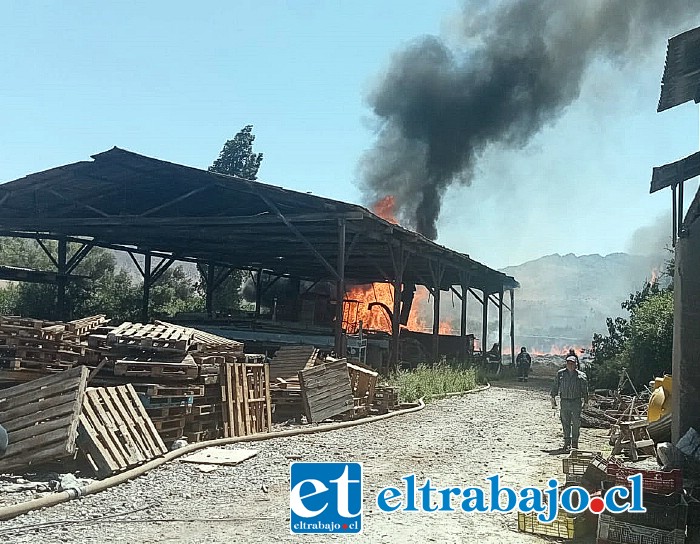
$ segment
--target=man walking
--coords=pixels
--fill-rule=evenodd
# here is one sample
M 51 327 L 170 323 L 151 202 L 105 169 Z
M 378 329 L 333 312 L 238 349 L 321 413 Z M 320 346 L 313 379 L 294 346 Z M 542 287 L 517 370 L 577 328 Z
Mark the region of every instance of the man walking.
M 580 429 L 580 419 L 582 407 L 588 400 L 587 377 L 584 373 L 576 369 L 576 358 L 569 355 L 566 359 L 566 368 L 559 370 L 556 375 L 551 390 L 552 409 L 556 408 L 556 397 L 558 393 L 561 400 L 560 418 L 563 430 L 564 442 L 563 449 L 567 451 L 571 448 L 578 449 Z
M 521 350 L 516 359 L 516 366 L 518 370 L 518 381 L 523 382 L 528 382 L 528 375 L 531 365 L 532 360 L 530 354 L 526 352 L 526 347 L 522 347 Z

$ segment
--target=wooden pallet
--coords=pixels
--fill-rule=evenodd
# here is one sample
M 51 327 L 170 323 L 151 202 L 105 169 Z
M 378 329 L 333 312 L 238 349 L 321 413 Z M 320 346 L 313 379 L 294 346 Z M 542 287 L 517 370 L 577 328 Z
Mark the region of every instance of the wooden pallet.
M 306 370 L 299 371 L 299 378 L 305 413 L 308 422 L 320 422 L 328 418 L 339 415 L 349 410 L 353 410 L 354 404 L 346 360 L 340 360 L 333 362 L 325 363 Z
M 178 428 L 174 429 L 166 430 L 159 431 L 159 435 L 165 444 L 170 444 L 181 437 L 185 436 L 184 432 L 184 428 Z
M 225 351 L 234 354 L 243 354 L 244 343 L 196 329 L 189 329 L 163 321 L 156 320 L 155 324 L 173 328 L 179 328 L 193 331 L 193 342 L 198 352 L 205 353 L 212 351 Z
M 153 324 L 145 324 L 126 322 L 107 334 L 107 343 L 112 344 L 132 346 L 162 350 L 169 350 L 187 352 L 193 340 L 194 330 L 182 327 Z
M 182 432 L 184 429 L 186 423 L 185 416 L 180 416 L 178 417 L 152 418 L 152 422 L 160 434 L 163 431 L 168 431 L 178 429 Z
M 254 433 L 267 432 L 271 431 L 271 406 L 269 382 L 269 365 L 262 363 L 235 363 L 223 365 L 220 381 L 224 415 L 224 436 L 228 437 L 249 435 Z
M 78 420 L 86 388 L 88 368 L 75 368 L 52 376 L 36 379 L 23 384 L 0 391 L 0 421 L 9 433 L 9 444 L 5 455 L 0 458 L 0 473 L 8 472 L 18 469 L 73 457 L 76 451 L 75 443 L 78 432 Z
M 299 371 L 313 367 L 320 351 L 313 346 L 303 345 L 295 345 L 293 346 L 284 346 L 279 349 L 271 360 L 270 365 L 270 378 L 273 383 L 279 378 L 287 380 L 296 378 Z
M 58 361 L 38 361 L 30 359 L 20 358 L 12 359 L 1 362 L 0 367 L 11 370 L 30 370 L 39 372 L 46 374 L 57 372 L 61 372 L 75 367 L 74 363 L 69 363 Z
M 200 384 L 170 385 L 155 384 L 133 384 L 138 393 L 145 393 L 148 397 L 153 398 L 182 397 L 202 397 L 204 394 L 204 386 Z
M 92 316 L 67 322 L 65 325 L 65 330 L 70 333 L 76 336 L 83 336 L 93 330 L 109 322 L 109 319 L 103 313 L 98 315 Z
M 129 359 L 124 358 L 116 361 L 113 368 L 115 376 L 146 377 L 173 379 L 192 379 L 197 378 L 198 372 L 198 368 L 189 354 L 187 357 L 180 362 L 165 362 L 145 361 L 136 357 Z
M 152 419 L 157 418 L 162 418 L 188 415 L 192 413 L 192 406 L 188 404 L 180 406 L 172 406 L 150 407 L 145 407 L 148 414 Z
M 124 386 L 97 388 L 91 388 L 86 391 L 80 420 L 79 443 L 81 451 L 99 476 L 106 476 L 124 470 L 164 454 L 167 450 L 133 387 L 129 384 Z
M 355 403 L 354 408 L 356 415 L 365 415 L 369 414 L 374 399 L 378 373 L 360 366 L 348 363 L 347 365 L 350 378 L 351 386 Z

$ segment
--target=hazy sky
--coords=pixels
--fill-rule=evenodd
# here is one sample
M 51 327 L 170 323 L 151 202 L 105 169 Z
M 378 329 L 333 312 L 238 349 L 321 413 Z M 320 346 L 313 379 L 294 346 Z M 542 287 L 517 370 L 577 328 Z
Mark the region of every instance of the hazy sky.
M 115 146 L 169 161 L 204 168 L 211 164 L 226 141 L 247 124 L 254 124 L 255 150 L 265 154 L 258 178 L 271 184 L 362 204 L 358 183 L 358 160 L 374 144 L 378 125 L 366 101 L 394 54 L 423 35 L 436 35 L 457 48 L 464 3 L 453 0 L 320 1 L 150 2 L 12 2 L 0 0 L 0 181 L 9 181 L 30 173 L 81 160 Z M 648 195 L 652 167 L 676 160 L 698 150 L 698 107 L 692 103 L 656 114 L 667 39 L 661 37 L 623 65 L 595 60 L 586 70 L 579 98 L 520 150 L 489 148 L 478 160 L 472 186 L 449 189 L 438 224 L 438 242 L 466 253 L 492 267 L 510 266 L 551 253 L 601 254 L 642 248 L 659 225 L 670 233 L 670 221 L 660 220 L 671 208 L 670 192 Z M 669 32 L 666 38 L 700 24 L 699 18 Z

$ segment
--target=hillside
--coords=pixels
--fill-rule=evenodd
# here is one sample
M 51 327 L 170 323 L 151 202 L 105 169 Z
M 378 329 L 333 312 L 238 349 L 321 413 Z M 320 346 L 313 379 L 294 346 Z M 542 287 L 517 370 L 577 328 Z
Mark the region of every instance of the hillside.
M 624 253 L 616 253 L 605 256 L 595 255 L 577 256 L 573 254 L 562 255 L 556 254 L 547 256 L 515 266 L 505 268 L 501 271 L 514 277 L 521 283 L 521 289 L 516 291 L 515 307 L 516 325 L 516 343 L 531 347 L 534 351 L 549 352 L 552 346 L 589 346 L 594 332 L 605 332 L 606 317 L 625 316 L 626 312 L 620 308 L 620 303 L 632 293 L 638 290 L 664 267 L 663 259 L 659 257 L 632 255 Z

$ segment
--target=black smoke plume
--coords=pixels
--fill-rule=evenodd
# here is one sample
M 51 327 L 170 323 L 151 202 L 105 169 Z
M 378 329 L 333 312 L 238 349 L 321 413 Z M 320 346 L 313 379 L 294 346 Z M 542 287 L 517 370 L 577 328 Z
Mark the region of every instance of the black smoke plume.
M 518 149 L 546 124 L 552 122 L 578 97 L 586 69 L 593 60 L 604 59 L 623 64 L 652 48 L 663 47 L 666 38 L 692 27 L 690 17 L 696 20 L 700 6 L 696 0 L 516 0 L 509 2 L 480 3 L 475 1 L 465 4 L 460 27 L 463 31 L 464 49 L 453 50 L 437 37 L 423 37 L 395 56 L 378 86 L 369 98 L 370 106 L 380 121 L 377 142 L 363 157 L 360 166 L 362 188 L 370 205 L 386 195 L 395 195 L 399 220 L 431 239 L 437 238 L 436 225 L 445 191 L 452 184 L 470 185 L 478 156 L 492 143 Z

